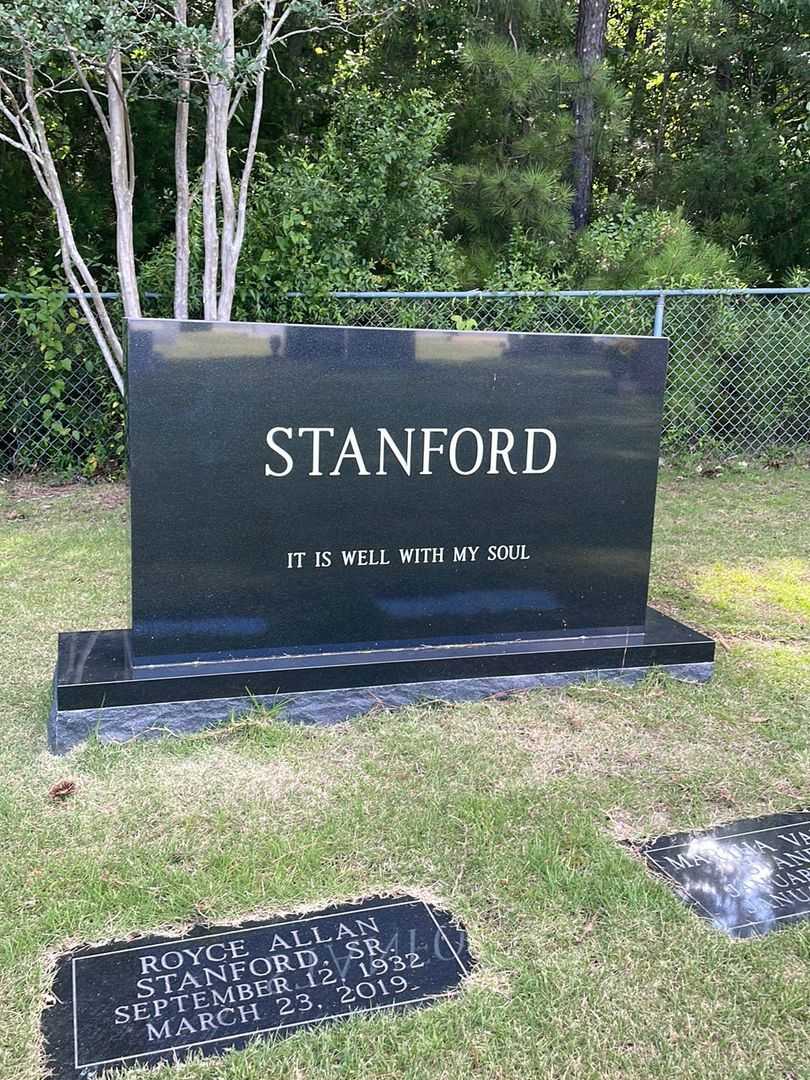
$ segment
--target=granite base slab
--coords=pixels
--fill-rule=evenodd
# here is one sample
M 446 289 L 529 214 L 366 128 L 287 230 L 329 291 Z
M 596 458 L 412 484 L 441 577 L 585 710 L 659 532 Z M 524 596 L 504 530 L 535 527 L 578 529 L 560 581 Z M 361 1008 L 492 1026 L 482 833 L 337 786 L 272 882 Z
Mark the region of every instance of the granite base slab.
M 411 646 L 249 656 L 219 654 L 202 660 L 176 656 L 149 663 L 135 656 L 129 630 L 68 633 L 60 635 L 53 701 L 49 722 L 49 746 L 54 752 L 63 753 L 93 735 L 105 743 L 164 733 L 182 734 L 219 724 L 259 703 L 280 709 L 280 715 L 292 722 L 328 724 L 344 721 L 379 706 L 390 708 L 429 700 L 468 701 L 505 693 L 604 678 L 634 681 L 655 667 L 680 678 L 708 679 L 714 658 L 713 640 L 649 608 L 643 626 L 622 631 L 565 632 L 528 639 L 475 642 L 449 642 Z
M 380 708 L 394 708 L 416 703 L 473 701 L 540 688 L 557 688 L 588 681 L 609 680 L 632 684 L 645 677 L 653 669 L 653 665 L 643 665 L 470 678 L 441 679 L 365 686 L 312 690 L 289 694 L 259 694 L 72 709 L 59 709 L 56 687 L 48 725 L 50 750 L 62 754 L 93 736 L 105 743 L 121 743 L 140 738 L 187 734 L 220 725 L 260 704 L 267 707 L 279 707 L 279 717 L 289 722 L 328 725 L 342 722 Z M 710 661 L 654 665 L 655 669 L 681 680 L 703 682 L 711 677 L 714 664 Z

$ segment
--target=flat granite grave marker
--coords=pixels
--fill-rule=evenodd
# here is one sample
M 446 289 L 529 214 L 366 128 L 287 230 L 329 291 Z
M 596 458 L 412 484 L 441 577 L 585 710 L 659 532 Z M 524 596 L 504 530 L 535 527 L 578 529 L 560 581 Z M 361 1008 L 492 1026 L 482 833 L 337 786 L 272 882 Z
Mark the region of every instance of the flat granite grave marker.
M 229 927 L 199 927 L 180 937 L 158 936 L 77 949 L 57 960 L 53 991 L 56 1003 L 44 1010 L 42 1020 L 46 1061 L 56 1080 L 75 1080 L 121 1066 L 179 1061 L 194 1053 L 206 1056 L 245 1046 L 252 1039 L 282 1037 L 308 1027 L 360 1013 L 428 1005 L 453 994 L 473 966 L 465 931 L 447 913 L 420 899 L 375 897 L 358 904 L 340 905 L 321 911 Z
M 698 832 L 686 832 L 631 844 L 653 872 L 665 878 L 683 900 L 700 915 L 734 938 L 746 938 L 765 934 L 810 917 L 810 810 L 743 820 Z
M 667 343 L 659 338 L 132 320 L 128 324 L 129 473 L 131 494 L 131 629 L 60 634 L 49 745 L 62 752 L 94 733 L 103 741 L 200 728 L 260 702 L 279 704 L 289 719 L 331 723 L 382 705 L 436 698 L 458 700 L 599 676 L 634 680 L 655 664 L 682 678 L 708 678 L 714 655 L 713 641 L 646 607 Z

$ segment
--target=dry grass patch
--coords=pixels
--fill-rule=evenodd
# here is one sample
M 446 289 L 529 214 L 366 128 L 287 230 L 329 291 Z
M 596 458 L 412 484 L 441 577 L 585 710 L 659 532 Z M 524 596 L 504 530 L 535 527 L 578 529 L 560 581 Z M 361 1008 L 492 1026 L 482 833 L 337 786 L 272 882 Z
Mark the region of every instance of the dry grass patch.
M 227 727 L 189 739 L 153 741 L 151 745 L 95 746 L 78 750 L 64 759 L 46 758 L 43 780 L 68 775 L 76 780 L 76 793 L 59 809 L 85 818 L 104 815 L 113 831 L 133 823 L 144 836 L 169 836 L 202 829 L 200 847 L 222 842 L 216 838 L 245 821 L 254 830 L 302 827 L 317 820 L 354 770 L 356 756 L 344 746 L 339 754 L 324 754 L 315 741 L 278 723 L 269 726 L 279 734 L 269 736 L 264 748 L 254 739 L 247 744 L 241 739 L 246 729 L 238 720 L 233 733 Z M 205 821 L 210 822 L 210 834 L 204 832 Z
M 27 526 L 44 524 L 67 515 L 72 518 L 85 517 L 99 512 L 122 510 L 128 505 L 128 487 L 122 483 L 56 483 L 30 478 L 11 478 L 0 486 L 0 523 L 18 527 L 23 524 Z
M 603 690 L 607 700 L 602 702 L 583 700 L 581 690 L 551 696 L 550 708 L 546 708 L 519 732 L 518 743 L 531 757 L 531 777 L 540 784 L 567 777 L 585 780 L 636 777 L 659 777 L 674 779 L 703 768 L 710 760 L 715 766 L 733 769 L 741 761 L 726 733 L 713 733 L 711 723 L 700 735 L 674 727 L 666 716 L 659 724 L 651 717 L 642 715 L 644 703 L 637 699 L 667 693 L 666 687 L 653 686 L 636 690 L 636 701 L 627 690 L 617 691 Z M 768 744 L 754 734 L 746 742 L 745 761 L 766 760 L 769 754 Z

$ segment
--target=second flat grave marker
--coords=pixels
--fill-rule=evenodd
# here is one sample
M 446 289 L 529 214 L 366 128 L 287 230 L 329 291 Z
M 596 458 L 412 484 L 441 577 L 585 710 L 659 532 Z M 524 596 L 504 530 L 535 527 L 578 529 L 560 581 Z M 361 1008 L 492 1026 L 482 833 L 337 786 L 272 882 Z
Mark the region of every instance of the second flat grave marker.
M 736 939 L 762 935 L 810 918 L 810 810 L 737 821 L 707 830 L 674 834 L 631 845 L 644 859 L 651 870 L 664 878 L 695 912 Z

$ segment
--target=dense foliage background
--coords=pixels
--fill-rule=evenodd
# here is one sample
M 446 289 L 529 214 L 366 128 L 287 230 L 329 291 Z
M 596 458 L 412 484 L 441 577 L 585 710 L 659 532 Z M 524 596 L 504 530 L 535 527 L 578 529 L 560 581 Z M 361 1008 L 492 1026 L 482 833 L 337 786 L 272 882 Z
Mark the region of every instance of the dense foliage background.
M 592 225 L 574 235 L 571 223 L 572 100 L 580 77 L 575 61 L 575 0 L 443 0 L 440 4 L 415 0 L 370 21 L 365 33 L 293 36 L 267 71 L 260 172 L 252 192 L 249 232 L 240 272 L 238 316 L 260 314 L 272 294 L 289 289 L 317 292 L 339 287 L 620 287 L 786 283 L 806 280 L 810 223 L 808 123 L 810 91 L 810 5 L 804 0 L 613 0 L 609 8 L 605 60 L 593 73 L 590 89 L 596 102 L 595 179 Z M 172 267 L 174 102 L 143 99 L 132 104 L 138 165 L 134 237 L 147 286 L 167 290 Z M 71 174 L 69 197 L 75 227 L 110 286 L 114 287 L 114 218 L 106 157 L 84 95 L 64 94 L 48 119 Z M 50 211 L 19 153 L 0 143 L 0 282 L 20 281 L 34 265 L 56 275 L 56 241 Z M 200 165 L 202 131 L 192 130 L 192 165 Z
M 337 301 L 332 290 L 516 290 L 697 288 L 810 284 L 810 0 L 412 0 L 390 7 L 387 0 L 363 0 L 364 16 L 343 30 L 312 31 L 322 0 L 290 0 L 292 35 L 276 51 L 264 74 L 264 106 L 233 305 L 233 318 L 603 333 L 650 333 L 654 299 L 395 302 Z M 0 290 L 18 291 L 0 305 L 0 468 L 116 473 L 124 466 L 124 408 L 76 304 L 67 302 L 53 212 L 20 151 L 0 140 Z M 810 418 L 810 296 L 778 299 L 683 297 L 666 305 L 671 357 L 664 430 L 666 449 L 760 449 L 805 440 Z M 175 273 L 175 116 L 178 98 L 172 80 L 128 103 L 136 164 L 134 222 L 137 276 L 146 315 L 171 315 Z M 61 175 L 75 234 L 99 284 L 117 291 L 116 228 L 108 146 L 86 94 L 56 91 L 43 100 L 47 132 Z M 201 316 L 203 267 L 201 175 L 205 145 L 206 100 L 192 81 L 189 108 L 191 316 Z M 250 127 L 249 94 L 235 114 L 228 161 L 242 161 Z M 49 0 L 10 0 L 6 13 L 27 12 L 49 43 Z M 45 88 L 70 85 L 70 64 L 57 49 L 39 74 Z M 93 24 L 91 0 L 60 0 L 60 19 L 77 10 Z M 109 313 L 118 327 L 122 313 L 113 301 Z M 241 29 L 249 46 L 254 25 Z

